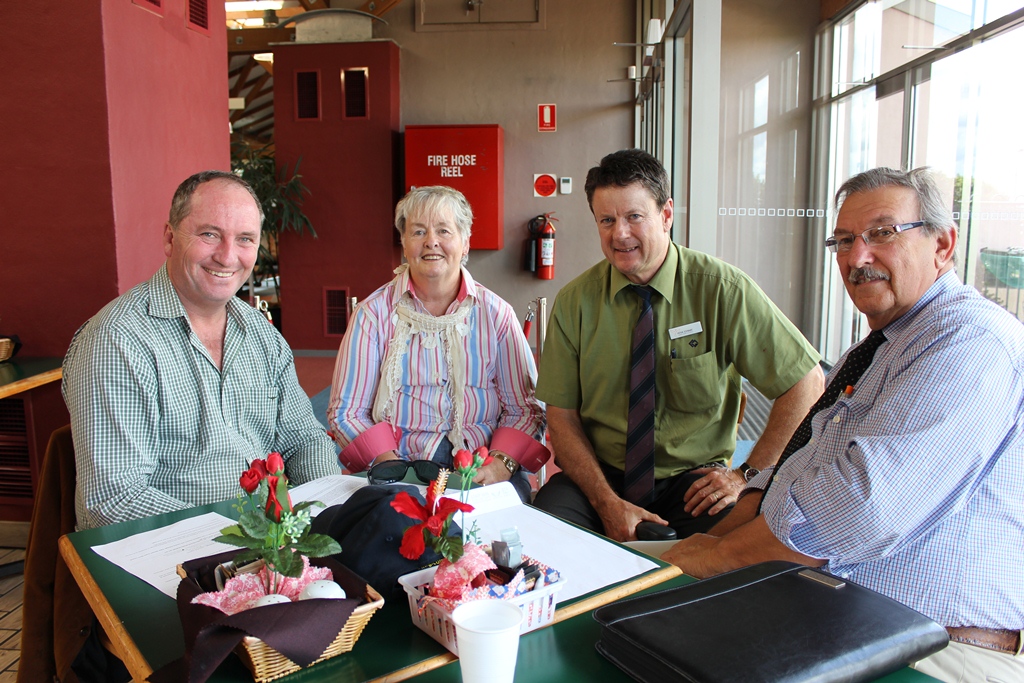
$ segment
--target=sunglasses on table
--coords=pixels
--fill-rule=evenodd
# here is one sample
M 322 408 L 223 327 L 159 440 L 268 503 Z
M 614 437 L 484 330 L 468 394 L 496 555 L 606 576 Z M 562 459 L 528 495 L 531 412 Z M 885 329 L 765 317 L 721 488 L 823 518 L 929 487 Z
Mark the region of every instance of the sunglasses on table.
M 398 459 L 384 461 L 372 466 L 368 471 L 367 478 L 371 485 L 387 484 L 402 481 L 411 467 L 416 477 L 423 483 L 429 483 L 437 478 L 441 469 L 440 465 L 430 460 L 415 460 L 409 461 Z

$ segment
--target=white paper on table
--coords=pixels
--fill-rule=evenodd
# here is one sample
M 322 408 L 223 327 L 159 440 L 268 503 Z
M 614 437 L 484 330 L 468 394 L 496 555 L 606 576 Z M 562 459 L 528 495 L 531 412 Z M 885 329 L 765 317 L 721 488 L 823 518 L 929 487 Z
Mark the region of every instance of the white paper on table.
M 140 533 L 111 543 L 93 547 L 92 551 L 175 599 L 180 578 L 176 572 L 177 565 L 189 560 L 222 553 L 234 547 L 213 541 L 224 528 L 236 522 L 218 513 L 211 512 L 203 515 L 182 520 L 162 528 Z
M 367 478 L 340 474 L 320 478 L 295 487 L 289 491 L 293 505 L 300 502 L 314 500 L 323 502 L 324 508 L 313 506 L 308 509 L 314 517 L 327 507 L 343 503 L 349 499 L 357 490 L 368 484 Z
M 524 553 L 559 571 L 567 581 L 559 596 L 559 601 L 565 601 L 640 575 L 659 566 L 646 556 L 636 554 L 602 537 L 583 530 L 530 506 L 523 504 L 513 486 L 507 482 L 471 489 L 468 493 L 467 502 L 474 506 L 474 511 L 466 514 L 465 527 L 472 527 L 473 520 L 477 522 L 481 543 L 489 544 L 494 540 L 501 540 L 501 530 L 515 526 L 518 530 Z M 459 491 L 448 491 L 446 497 L 458 499 Z M 460 513 L 456 513 L 455 519 L 461 525 Z

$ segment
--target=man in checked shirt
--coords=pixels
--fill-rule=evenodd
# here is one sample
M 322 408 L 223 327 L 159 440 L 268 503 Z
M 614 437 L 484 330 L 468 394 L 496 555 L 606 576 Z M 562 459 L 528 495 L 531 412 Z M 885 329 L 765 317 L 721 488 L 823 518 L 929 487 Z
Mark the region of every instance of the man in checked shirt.
M 188 178 L 176 190 L 162 238 L 167 262 L 148 280 L 111 302 L 79 329 L 72 341 L 63 366 L 63 395 L 70 411 L 77 469 L 76 513 L 79 528 L 89 528 L 231 498 L 239 492 L 238 478 L 251 461 L 276 451 L 284 456 L 288 477 L 297 484 L 339 472 L 334 445 L 312 413 L 310 402 L 297 383 L 292 352 L 283 338 L 261 314 L 234 295 L 252 272 L 258 251 L 263 212 L 252 190 L 243 180 L 229 173 L 207 171 Z
M 1019 569 L 1024 530 L 1024 328 L 1018 320 L 958 280 L 954 258 L 958 230 L 927 170 L 874 169 L 851 178 L 838 190 L 835 233 L 825 244 L 835 255 L 849 295 L 867 319 L 873 334 L 849 351 L 830 374 L 824 397 L 813 407 L 775 468 L 753 479 L 731 515 L 709 532 L 680 541 L 662 558 L 701 578 L 758 562 L 780 559 L 818 566 L 902 602 L 948 628 L 951 646 L 915 664 L 915 668 L 944 681 L 1024 681 L 1024 658 L 1021 654 L 1024 601 Z M 879 341 L 870 360 L 857 350 Z M 843 365 L 866 367 L 855 380 Z

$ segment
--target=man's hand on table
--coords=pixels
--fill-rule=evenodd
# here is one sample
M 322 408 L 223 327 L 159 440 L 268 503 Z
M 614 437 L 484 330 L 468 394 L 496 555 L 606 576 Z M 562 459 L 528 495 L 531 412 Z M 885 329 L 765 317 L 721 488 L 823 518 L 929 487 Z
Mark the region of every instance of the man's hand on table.
M 721 467 L 709 467 L 694 470 L 693 472 L 704 476 L 694 482 L 684 495 L 684 510 L 696 517 L 706 512 L 710 516 L 714 516 L 736 501 L 745 484 L 742 474 L 737 470 Z
M 637 540 L 635 530 L 638 523 L 642 521 L 650 521 L 662 524 L 667 524 L 666 520 L 657 515 L 624 500 L 616 496 L 612 496 L 594 507 L 603 521 L 605 535 L 614 540 L 620 542 Z
M 662 555 L 661 559 L 677 566 L 685 573 L 696 578 L 702 579 L 721 573 L 722 569 L 718 568 L 715 564 L 716 559 L 715 554 L 717 546 L 722 542 L 720 538 L 704 534 L 694 534 L 678 542 Z

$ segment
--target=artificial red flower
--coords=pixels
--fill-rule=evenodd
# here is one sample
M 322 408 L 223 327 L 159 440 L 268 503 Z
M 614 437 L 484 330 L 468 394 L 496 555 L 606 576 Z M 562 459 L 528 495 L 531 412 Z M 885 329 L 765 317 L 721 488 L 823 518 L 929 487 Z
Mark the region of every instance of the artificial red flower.
M 455 454 L 453 460 L 453 465 L 460 473 L 464 472 L 472 467 L 474 462 L 474 457 L 468 450 L 460 449 Z
M 262 479 L 266 477 L 267 473 L 265 462 L 261 459 L 257 459 L 252 462 L 249 469 L 242 473 L 239 481 L 241 486 L 246 493 L 250 495 L 254 493 Z
M 266 507 L 266 515 L 275 521 L 280 523 L 282 514 L 287 504 L 287 511 L 292 512 L 292 505 L 290 499 L 290 494 L 287 494 L 283 503 L 279 498 L 278 493 L 278 485 L 280 480 L 288 481 L 282 475 L 281 477 L 271 474 L 266 477 L 268 485 L 268 491 Z
M 280 474 L 284 469 L 284 463 L 281 454 L 277 452 L 273 452 L 268 455 L 266 461 L 266 467 L 268 474 Z
M 473 459 L 475 463 L 479 457 L 478 467 L 489 465 L 493 461 L 493 457 L 489 455 L 489 451 L 487 447 L 481 446 L 474 451 L 474 455 L 478 457 Z
M 456 511 L 471 512 L 474 508 L 470 505 L 451 498 L 438 498 L 435 485 L 428 486 L 425 506 L 405 491 L 398 493 L 390 505 L 397 511 L 421 522 L 409 527 L 404 533 L 399 553 L 408 559 L 414 560 L 421 557 L 426 548 L 425 531 L 437 538 L 444 534 L 446 525 L 450 518 Z

